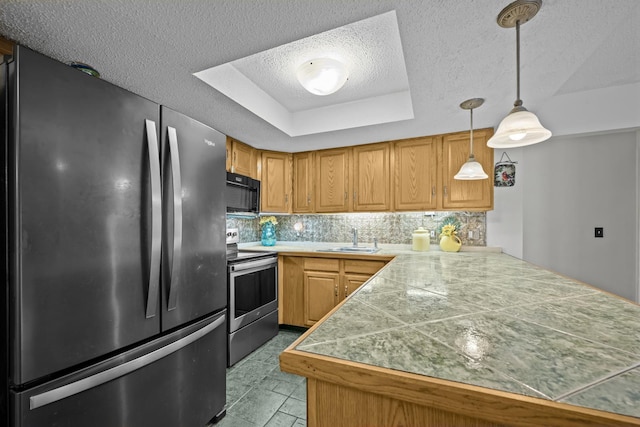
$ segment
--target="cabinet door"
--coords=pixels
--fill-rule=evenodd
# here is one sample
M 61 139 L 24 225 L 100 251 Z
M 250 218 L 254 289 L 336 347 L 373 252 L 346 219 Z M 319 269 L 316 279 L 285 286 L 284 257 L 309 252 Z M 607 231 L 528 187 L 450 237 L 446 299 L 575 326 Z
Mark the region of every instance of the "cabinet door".
M 278 282 L 279 298 L 279 323 L 303 327 L 305 326 L 304 319 L 304 308 L 305 304 L 304 295 L 304 258 L 291 256 L 279 256 L 278 272 L 279 276 Z
M 372 276 L 380 270 L 387 263 L 384 261 L 374 261 L 345 259 L 343 261 L 343 269 L 344 273 L 342 277 L 341 298 L 346 298 L 356 290 Z
M 305 302 L 304 317 L 304 322 L 306 326 L 312 326 L 334 308 L 339 301 L 339 293 L 340 277 L 339 273 L 332 272 L 304 271 L 304 298 Z
M 309 152 L 303 153 L 293 153 L 293 204 L 292 209 L 294 213 L 310 213 L 314 212 L 313 193 L 313 166 L 312 161 L 313 157 L 313 153 Z
M 315 168 L 315 173 L 317 188 L 315 203 L 316 212 L 348 212 L 350 207 L 348 193 L 349 149 L 333 149 L 329 150 L 321 150 L 316 153 Z
M 389 211 L 391 206 L 390 177 L 390 143 L 380 143 L 353 147 L 353 211 Z
M 257 151 L 253 147 L 236 140 L 232 140 L 232 145 L 231 172 L 251 177 L 256 179 L 256 171 L 257 167 L 256 162 Z
M 290 171 L 291 167 L 290 162 L 290 154 L 279 152 L 262 152 L 261 199 L 261 211 L 266 212 L 274 212 L 285 213 L 290 211 L 290 198 L 291 186 Z
M 226 142 L 226 162 L 225 167 L 227 172 L 232 172 L 232 149 L 233 141 L 231 138 L 227 137 Z
M 437 139 L 432 137 L 424 137 L 396 142 L 394 148 L 395 165 L 394 169 L 395 187 L 395 201 L 394 206 L 396 210 L 435 210 L 437 206 L 437 144 Z
M 343 281 L 341 290 L 341 298 L 344 299 L 350 295 L 369 279 L 372 276 L 368 274 L 361 274 L 352 273 L 343 275 Z
M 485 144 L 492 134 L 492 129 L 485 129 L 474 132 L 474 145 L 473 149 L 476 160 L 481 163 L 484 170 L 489 175 L 489 179 L 477 180 L 454 180 L 454 176 L 468 159 L 470 151 L 470 132 L 464 132 L 452 134 L 443 136 L 442 147 L 442 168 L 443 190 L 442 209 L 447 210 L 460 209 L 485 211 L 493 209 L 493 181 L 491 177 L 493 168 L 493 150 Z

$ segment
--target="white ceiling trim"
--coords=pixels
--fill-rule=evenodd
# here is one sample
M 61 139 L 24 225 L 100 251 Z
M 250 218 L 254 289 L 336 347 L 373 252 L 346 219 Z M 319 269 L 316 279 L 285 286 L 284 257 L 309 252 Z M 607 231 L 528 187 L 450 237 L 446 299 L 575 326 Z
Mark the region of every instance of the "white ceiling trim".
M 414 119 L 414 113 L 395 10 L 331 30 L 195 73 L 195 76 L 285 133 L 292 137 Z M 337 56 L 348 66 L 350 77 L 346 85 L 337 93 L 325 97 L 310 94 L 300 85 L 295 76 L 295 70 L 300 63 L 316 58 Z

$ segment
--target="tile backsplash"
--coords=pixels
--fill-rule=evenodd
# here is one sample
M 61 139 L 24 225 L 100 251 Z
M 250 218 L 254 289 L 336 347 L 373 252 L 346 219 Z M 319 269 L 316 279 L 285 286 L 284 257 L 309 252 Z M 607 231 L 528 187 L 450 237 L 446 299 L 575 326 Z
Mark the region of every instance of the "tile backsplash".
M 352 228 L 357 228 L 359 241 L 363 244 L 372 243 L 375 237 L 379 243 L 391 243 L 410 244 L 412 240 L 412 232 L 419 227 L 423 227 L 428 230 L 437 230 L 443 219 L 450 215 L 455 216 L 461 225 L 458 235 L 465 246 L 486 246 L 486 212 L 412 212 L 410 213 L 365 213 L 278 215 L 273 215 L 277 218 L 276 232 L 278 241 L 323 242 L 352 242 Z M 258 218 L 241 218 L 228 215 L 227 220 L 227 228 L 239 228 L 240 242 L 252 242 L 260 240 L 261 230 Z M 302 227 L 298 233 L 294 226 L 299 223 Z M 438 242 L 438 238 L 432 238 L 433 245 Z M 472 237 L 468 237 L 471 231 Z

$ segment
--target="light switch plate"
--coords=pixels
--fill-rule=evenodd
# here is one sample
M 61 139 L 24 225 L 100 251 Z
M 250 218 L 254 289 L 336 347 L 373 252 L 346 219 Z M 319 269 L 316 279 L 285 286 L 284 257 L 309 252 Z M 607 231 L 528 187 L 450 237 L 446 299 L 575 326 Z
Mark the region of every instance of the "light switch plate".
M 603 227 L 595 227 L 595 237 L 598 238 L 603 238 Z

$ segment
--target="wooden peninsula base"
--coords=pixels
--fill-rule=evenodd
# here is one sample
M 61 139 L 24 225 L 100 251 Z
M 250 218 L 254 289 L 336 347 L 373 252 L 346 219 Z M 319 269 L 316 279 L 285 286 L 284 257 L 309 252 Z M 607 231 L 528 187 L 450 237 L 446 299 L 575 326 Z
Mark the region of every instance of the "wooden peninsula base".
M 307 377 L 307 426 L 312 427 L 369 426 L 422 426 L 456 427 L 505 426 L 640 426 L 640 419 L 577 406 L 414 374 L 352 362 L 295 350 L 299 339 L 280 355 L 280 366 L 283 371 Z

